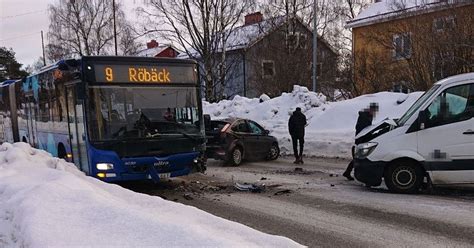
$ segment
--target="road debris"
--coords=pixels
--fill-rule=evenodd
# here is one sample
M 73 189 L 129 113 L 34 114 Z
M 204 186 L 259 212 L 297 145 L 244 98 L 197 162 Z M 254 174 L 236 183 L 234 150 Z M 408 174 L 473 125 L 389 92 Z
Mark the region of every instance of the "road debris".
M 283 190 L 281 190 L 274 193 L 274 195 L 279 195 L 292 193 L 294 191 L 287 189 Z
M 235 183 L 234 186 L 237 190 L 242 191 L 248 191 L 254 193 L 260 193 L 264 191 L 265 189 L 265 185 L 260 185 L 244 183 Z
M 194 198 L 189 194 L 184 194 L 183 197 L 184 198 L 187 200 L 193 200 Z

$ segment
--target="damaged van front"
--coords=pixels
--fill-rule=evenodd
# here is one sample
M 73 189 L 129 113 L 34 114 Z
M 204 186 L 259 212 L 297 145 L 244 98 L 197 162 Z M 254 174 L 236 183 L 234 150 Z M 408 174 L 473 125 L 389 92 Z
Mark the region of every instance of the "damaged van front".
M 355 178 L 369 186 L 380 186 L 383 178 L 387 186 L 391 191 L 403 193 L 413 193 L 418 191 L 424 182 L 429 182 L 433 184 L 474 184 L 474 73 L 470 73 L 447 78 L 437 83 L 417 100 L 399 120 L 386 120 L 363 131 L 356 138 L 356 145 L 354 159 Z

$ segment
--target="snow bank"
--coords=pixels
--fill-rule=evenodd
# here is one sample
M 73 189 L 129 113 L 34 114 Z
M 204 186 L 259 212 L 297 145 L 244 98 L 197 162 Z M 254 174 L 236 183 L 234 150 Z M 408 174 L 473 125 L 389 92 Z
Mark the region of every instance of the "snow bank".
M 257 246 L 276 247 L 298 247 L 298 244 L 286 238 L 265 234 L 240 224 L 217 217 L 195 208 L 172 202 L 160 198 L 132 192 L 116 185 L 104 183 L 96 179 L 83 175 L 74 165 L 53 157 L 46 152 L 34 149 L 24 143 L 9 144 L 5 143 L 0 146 L 0 247 L 103 247 L 107 246 L 118 247 L 156 246 L 173 247 L 253 247 Z
M 361 96 L 353 99 L 336 102 L 327 102 L 324 95 L 311 92 L 305 87 L 295 85 L 292 93 L 284 93 L 280 96 L 262 101 L 258 98 L 251 99 L 237 96 L 232 100 L 224 100 L 220 102 L 211 104 L 206 102 L 203 103 L 205 114 L 210 114 L 212 119 L 217 119 L 229 117 L 237 117 L 255 120 L 269 130 L 271 134 L 278 138 L 282 154 L 292 154 L 291 140 L 287 128 L 287 123 L 291 114 L 297 107 L 301 107 L 303 112 L 307 117 L 309 123 L 306 128 L 305 145 L 305 154 L 313 156 L 334 157 L 341 157 L 350 158 L 350 148 L 353 143 L 355 132 L 355 124 L 360 110 L 368 107 L 371 102 L 379 103 L 379 111 L 373 123 L 379 122 L 386 118 L 399 118 L 423 92 L 417 92 L 409 94 L 385 92 Z

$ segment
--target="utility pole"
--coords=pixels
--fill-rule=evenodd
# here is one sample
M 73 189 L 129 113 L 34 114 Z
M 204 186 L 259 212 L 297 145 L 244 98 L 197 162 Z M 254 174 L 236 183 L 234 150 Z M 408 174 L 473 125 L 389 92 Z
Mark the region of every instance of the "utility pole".
M 46 65 L 45 53 L 44 40 L 43 36 L 43 32 L 41 29 L 41 39 L 42 45 L 43 61 L 45 67 Z
M 112 0 L 113 8 L 113 20 L 114 36 L 115 49 L 115 53 L 116 57 L 118 55 L 117 48 L 117 41 L 116 24 L 116 15 L 115 10 L 116 12 L 115 7 L 115 0 Z
M 317 74 L 317 27 L 317 14 L 316 16 L 317 10 L 317 0 L 314 0 L 313 13 L 313 60 L 312 67 L 313 73 L 312 71 L 313 76 L 312 80 L 313 86 L 313 91 L 316 92 Z

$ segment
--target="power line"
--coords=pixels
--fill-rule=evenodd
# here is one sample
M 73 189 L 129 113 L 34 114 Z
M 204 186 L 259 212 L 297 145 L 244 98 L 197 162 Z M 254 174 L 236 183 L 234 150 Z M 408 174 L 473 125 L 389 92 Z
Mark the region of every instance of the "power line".
M 41 13 L 46 11 L 46 9 L 42 9 L 44 10 L 39 10 L 28 12 L 18 14 L 14 15 L 6 16 L 0 16 L 0 19 L 8 19 L 12 18 L 19 17 L 32 14 Z
M 30 36 L 35 35 L 40 33 L 38 30 L 37 32 L 25 34 L 17 36 L 4 39 L 0 40 L 0 42 L 2 42 L 16 39 Z

